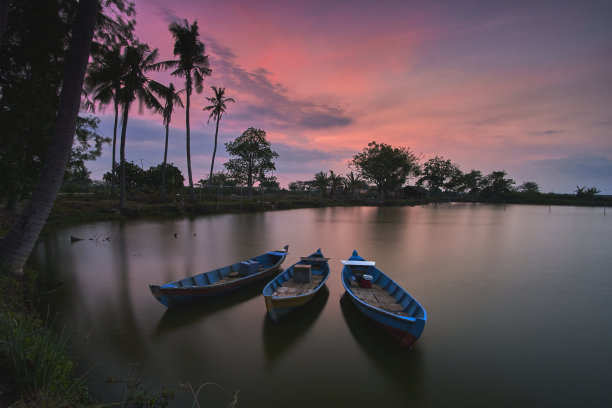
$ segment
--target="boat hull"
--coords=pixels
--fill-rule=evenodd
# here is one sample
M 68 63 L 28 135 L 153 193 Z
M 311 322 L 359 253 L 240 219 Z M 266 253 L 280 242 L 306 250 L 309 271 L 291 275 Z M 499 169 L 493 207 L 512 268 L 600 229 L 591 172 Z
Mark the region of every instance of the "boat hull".
M 416 322 L 410 322 L 390 316 L 364 304 L 358 299 L 351 295 L 350 296 L 352 303 L 356 306 L 359 311 L 381 329 L 399 342 L 402 347 L 410 348 L 420 337 L 424 329 L 425 321 L 419 318 Z
M 277 274 L 281 269 L 281 264 L 285 259 L 288 248 L 286 245 L 283 252 L 271 252 L 266 254 L 277 254 L 275 255 L 267 255 L 272 259 L 268 259 L 265 254 L 250 259 L 261 261 L 264 265 L 262 269 L 248 276 L 240 277 L 226 281 L 222 281 L 229 275 L 236 272 L 239 269 L 240 263 L 234 264 L 178 281 L 163 285 L 149 285 L 152 294 L 158 301 L 168 307 L 200 301 L 213 297 L 226 294 L 240 289 L 247 286 L 269 279 Z M 211 282 L 208 284 L 197 284 L 198 281 L 203 282 Z
M 380 270 L 372 264 L 355 266 L 349 263 L 359 264 L 369 263 L 354 252 L 342 271 L 341 277 L 345 291 L 353 303 L 362 314 L 398 341 L 401 346 L 410 347 L 419 339 L 424 329 L 426 321 L 426 313 L 424 308 L 407 292 Z M 372 279 L 372 289 L 362 289 L 355 283 L 360 279 L 355 279 L 369 274 Z M 391 299 L 393 303 L 381 303 L 371 300 L 383 298 L 380 293 Z M 377 297 L 372 297 L 368 292 L 377 290 Z
M 265 286 L 263 292 L 265 302 L 269 317 L 274 321 L 278 321 L 297 309 L 304 306 L 313 299 L 324 286 L 329 275 L 329 266 L 327 261 L 301 261 L 288 268 Z M 313 278 L 320 280 L 313 289 L 305 293 L 293 296 L 274 296 L 276 290 L 289 280 L 294 277 L 295 265 L 308 265 L 315 266 L 312 270 Z M 322 257 L 320 250 L 305 258 Z

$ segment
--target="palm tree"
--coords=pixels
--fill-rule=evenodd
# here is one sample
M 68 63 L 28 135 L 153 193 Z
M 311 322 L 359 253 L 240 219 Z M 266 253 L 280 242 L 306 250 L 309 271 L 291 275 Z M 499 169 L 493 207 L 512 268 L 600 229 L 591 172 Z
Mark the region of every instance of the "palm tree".
M 194 88 L 197 93 L 201 93 L 203 89 L 203 82 L 204 76 L 208 76 L 213 72 L 209 67 L 208 57 L 205 53 L 205 45 L 198 39 L 199 35 L 197 21 L 195 21 L 190 27 L 186 19 L 182 25 L 174 21 L 169 25 L 169 29 L 175 41 L 173 52 L 174 56 L 179 56 L 177 60 L 164 61 L 154 65 L 154 69 L 175 69 L 171 74 L 177 76 L 185 77 L 186 102 L 185 106 L 186 112 L 186 140 L 187 162 L 191 201 L 195 203 L 195 196 L 193 188 L 193 181 L 191 165 L 190 144 L 190 98 Z
M 137 99 L 156 112 L 160 112 L 164 109 L 159 102 L 154 96 L 149 86 L 150 80 L 145 74 L 146 71 L 150 70 L 158 54 L 157 48 L 151 52 L 147 44 L 138 44 L 126 46 L 123 55 L 125 71 L 121 77 L 121 88 L 119 94 L 119 98 L 122 109 L 122 125 L 120 149 L 120 194 L 119 209 L 126 209 L 125 162 L 125 146 L 127 125 L 130 106 Z
M 93 60 L 88 70 L 87 76 L 85 80 L 89 92 L 93 93 L 93 99 L 103 106 L 113 102 L 115 116 L 114 121 L 112 151 L 112 171 L 111 194 L 114 194 L 114 189 L 116 181 L 116 149 L 117 129 L 119 114 L 119 94 L 121 86 L 121 76 L 124 72 L 122 53 L 122 44 L 117 44 L 108 49 L 100 52 Z
M 319 171 L 321 172 L 315 174 L 314 181 L 313 179 L 312 184 L 319 188 L 320 193 L 320 197 L 326 195 L 326 190 L 330 183 L 330 180 L 327 174 L 322 171 Z
M 211 111 L 209 118 L 209 121 L 212 117 L 216 122 L 216 127 L 213 153 L 209 178 L 209 183 L 212 183 L 214 162 L 216 153 L 218 136 L 219 123 L 223 114 L 225 113 L 226 107 L 226 103 L 231 102 L 235 102 L 233 98 L 225 98 L 225 88 L 218 88 L 214 86 L 210 86 L 214 93 L 214 97 L 205 97 L 212 105 L 203 108 L 204 111 Z
M 353 196 L 356 189 L 362 187 L 365 183 L 365 182 L 360 175 L 356 175 L 352 170 L 351 172 L 347 174 L 344 178 L 344 182 L 345 186 L 348 191 L 350 196 L 352 197 Z
M 328 178 L 328 182 L 330 187 L 330 196 L 333 196 L 338 188 L 342 185 L 344 180 L 343 176 L 339 174 L 335 174 L 333 170 L 330 170 L 330 174 Z
M 49 148 L 36 185 L 27 204 L 12 227 L 0 241 L 0 269 L 20 273 L 35 244 L 52 208 L 61 184 L 73 142 L 81 99 L 81 95 L 97 18 L 100 10 L 99 0 L 80 0 L 78 6 L 65 65 L 55 127 L 55 136 Z
M 175 104 L 181 107 L 184 107 L 180 95 L 185 89 L 177 91 L 171 82 L 168 87 L 166 87 L 156 81 L 151 81 L 150 88 L 151 86 L 152 91 L 165 101 L 164 107 L 162 112 L 163 116 L 163 124 L 165 127 L 165 144 L 163 164 L 162 168 L 161 193 L 162 199 L 165 195 L 165 183 L 166 169 L 169 135 L 169 127 Z

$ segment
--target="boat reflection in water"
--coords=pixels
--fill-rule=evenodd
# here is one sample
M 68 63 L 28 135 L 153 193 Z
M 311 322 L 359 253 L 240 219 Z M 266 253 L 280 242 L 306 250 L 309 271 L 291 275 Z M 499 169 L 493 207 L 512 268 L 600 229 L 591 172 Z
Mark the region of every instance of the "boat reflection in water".
M 371 321 L 365 318 L 354 305 L 349 295 L 345 293 L 340 297 L 340 304 L 343 317 L 352 335 L 362 351 L 363 355 L 367 357 L 371 364 L 381 376 L 384 383 L 393 385 L 397 392 L 407 396 L 407 401 L 411 401 L 411 406 L 424 406 L 425 398 L 423 388 L 423 363 L 422 354 L 418 347 L 410 349 L 401 346 L 391 337 L 382 331 Z M 379 377 L 371 373 L 367 377 Z
M 267 312 L 263 319 L 263 336 L 264 350 L 267 363 L 272 364 L 299 342 L 313 325 L 320 315 L 324 308 L 329 298 L 329 291 L 327 287 L 323 286 L 315 297 L 308 303 L 308 307 L 303 307 L 295 310 L 286 318 L 278 322 L 274 322 Z
M 179 328 L 195 324 L 217 313 L 230 309 L 261 295 L 262 290 L 266 283 L 261 282 L 231 293 L 221 296 L 216 297 L 211 301 L 204 301 L 183 305 L 178 305 L 171 308 L 167 308 L 158 323 L 154 335 L 160 335 L 173 331 Z

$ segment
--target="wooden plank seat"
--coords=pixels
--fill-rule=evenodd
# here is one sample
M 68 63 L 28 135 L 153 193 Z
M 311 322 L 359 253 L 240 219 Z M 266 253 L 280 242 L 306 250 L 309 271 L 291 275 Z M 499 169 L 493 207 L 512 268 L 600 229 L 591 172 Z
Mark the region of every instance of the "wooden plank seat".
M 311 291 L 319 285 L 323 279 L 323 275 L 312 275 L 311 279 L 309 283 L 299 283 L 294 281 L 293 277 L 286 281 L 273 292 L 272 296 L 279 297 L 286 297 L 302 295 Z
M 379 309 L 403 316 L 409 316 L 408 314 L 403 312 L 403 308 L 397 301 L 394 296 L 390 295 L 388 291 L 387 291 L 377 284 L 373 284 L 371 288 L 351 287 L 352 291 L 357 298 Z

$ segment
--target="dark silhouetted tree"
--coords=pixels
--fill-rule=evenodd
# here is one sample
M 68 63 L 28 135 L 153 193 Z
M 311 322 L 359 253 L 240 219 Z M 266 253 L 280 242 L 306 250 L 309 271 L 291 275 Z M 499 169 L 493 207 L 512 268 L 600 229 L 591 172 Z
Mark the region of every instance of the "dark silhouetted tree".
M 167 157 L 169 141 L 169 127 L 174 110 L 174 106 L 177 105 L 184 108 L 181 98 L 180 100 L 180 95 L 184 90 L 177 91 L 171 82 L 168 87 L 164 86 L 158 82 L 152 81 L 150 85 L 152 91 L 158 95 L 164 101 L 164 107 L 162 112 L 163 118 L 163 124 L 165 127 L 165 139 L 164 156 L 162 165 L 161 180 L 161 193 L 162 199 L 165 195 L 165 188 L 166 184 L 165 181 Z
M 252 198 L 252 187 L 256 181 L 261 182 L 267 179 L 265 173 L 276 169 L 274 161 L 279 155 L 271 149 L 271 144 L 266 138 L 266 132 L 262 130 L 253 128 L 249 128 L 241 135 L 232 142 L 225 143 L 226 150 L 232 157 L 224 165 L 232 178 L 242 185 L 246 184 L 249 189 L 249 197 Z
M 185 79 L 186 102 L 185 106 L 186 112 L 186 144 L 188 175 L 191 202 L 195 202 L 195 196 L 193 188 L 193 183 L 190 148 L 190 99 L 194 88 L 197 93 L 201 93 L 203 89 L 203 81 L 205 76 L 211 75 L 208 58 L 205 54 L 205 46 L 199 39 L 199 34 L 197 20 L 190 26 L 185 19 L 183 25 L 173 21 L 168 27 L 175 41 L 173 51 L 174 56 L 178 56 L 177 60 L 164 61 L 155 65 L 156 69 L 173 69 L 172 75 L 184 77 Z
M 379 197 L 388 196 L 389 192 L 395 189 L 402 187 L 409 177 L 418 173 L 419 165 L 419 158 L 408 148 L 401 147 L 395 148 L 384 143 L 377 144 L 374 140 L 360 153 L 354 155 L 352 160 L 349 162 L 349 166 L 355 169 L 361 177 L 375 184 L 377 188 Z
M 204 111 L 210 111 L 209 121 L 212 117 L 215 120 L 216 124 L 214 144 L 213 154 L 212 156 L 210 173 L 209 178 L 209 182 L 212 182 L 213 170 L 217 147 L 219 124 L 220 121 L 227 108 L 226 104 L 235 102 L 233 98 L 229 98 L 225 97 L 225 88 L 219 88 L 212 86 L 211 88 L 214 93 L 214 97 L 209 97 L 205 98 L 212 104 L 203 108 Z

